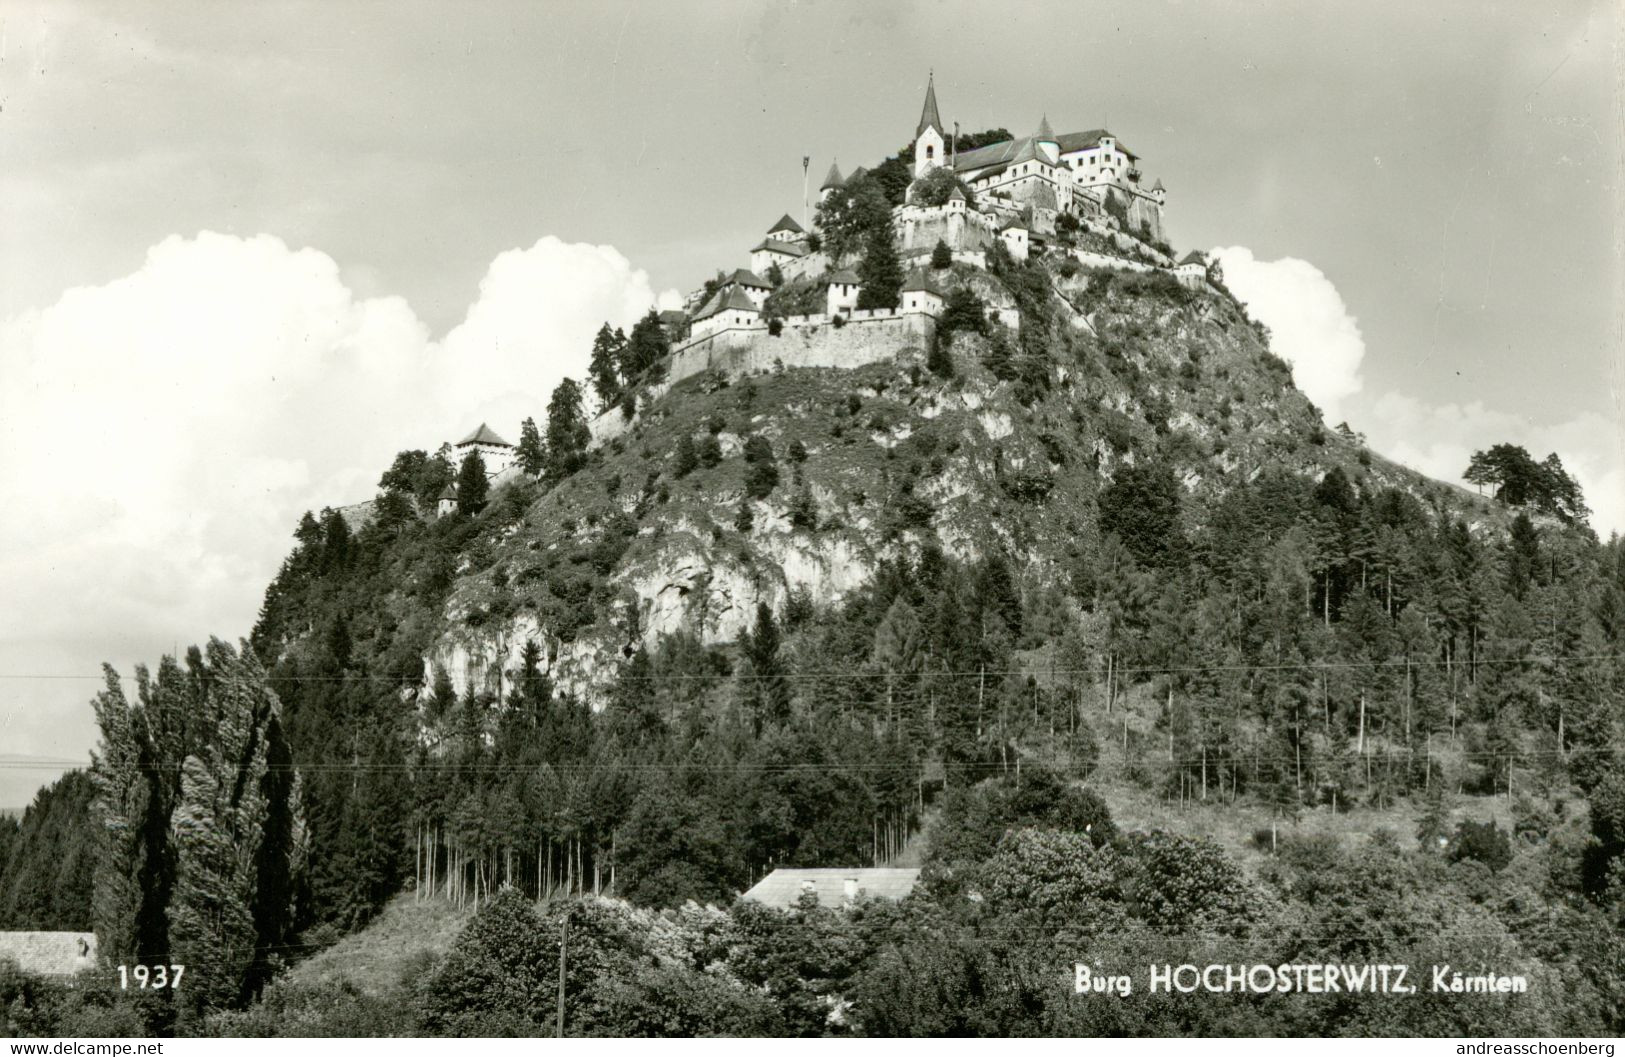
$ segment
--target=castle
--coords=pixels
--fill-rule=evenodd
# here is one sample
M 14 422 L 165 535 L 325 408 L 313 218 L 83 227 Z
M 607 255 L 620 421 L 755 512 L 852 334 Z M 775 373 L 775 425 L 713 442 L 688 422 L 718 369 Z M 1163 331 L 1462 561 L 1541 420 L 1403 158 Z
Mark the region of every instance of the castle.
M 1168 192 L 1160 179 L 1145 188 L 1138 155 L 1106 128 L 1056 134 L 1044 114 L 1033 134 L 959 150 L 959 135 L 942 120 L 931 74 L 914 136 L 912 182 L 892 212 L 893 231 L 907 275 L 896 306 L 858 309 L 863 288 L 859 275 L 827 252 L 821 236 L 785 213 L 749 251 L 749 266 L 723 275 L 689 297 L 684 313 L 660 313 L 673 348 L 664 379 L 647 395 L 652 398 L 682 379 L 711 369 L 732 375 L 784 367 L 850 367 L 894 357 L 900 349 L 928 347 L 948 297 L 927 261 L 940 243 L 956 263 L 984 269 L 996 244 L 1018 262 L 1042 255 L 1069 258 L 1082 267 L 1165 274 L 1191 288 L 1215 288 L 1217 267 L 1195 251 L 1176 261 L 1165 239 L 1163 217 Z M 781 283 L 811 280 L 823 289 L 822 312 L 781 315 L 769 311 L 768 298 Z M 851 192 L 868 173 L 861 167 L 844 176 L 833 163 L 817 192 L 820 206 Z M 595 444 L 627 429 L 628 417 L 610 408 L 590 423 Z M 1015 331 L 1022 323 L 1013 303 L 985 306 L 989 322 Z M 488 467 L 503 454 L 484 450 Z

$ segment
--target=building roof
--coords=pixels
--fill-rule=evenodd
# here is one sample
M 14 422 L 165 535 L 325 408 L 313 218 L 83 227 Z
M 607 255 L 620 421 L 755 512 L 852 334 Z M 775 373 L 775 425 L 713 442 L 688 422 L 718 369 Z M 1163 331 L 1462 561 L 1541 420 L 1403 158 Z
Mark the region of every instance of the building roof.
M 1178 261 L 1179 266 L 1192 263 L 1201 265 L 1205 267 L 1207 263 L 1206 258 L 1198 251 L 1192 250 Z
M 916 131 L 916 138 L 928 128 L 935 128 L 939 135 L 946 135 L 938 111 L 938 107 L 934 89 L 934 72 L 928 78 L 928 86 L 919 124 Z
M 440 500 L 456 500 L 457 494 L 454 485 L 448 483 L 443 489 L 437 498 Z
M 734 271 L 725 281 L 729 284 L 771 290 L 772 285 L 748 269 L 741 268 Z
M 1015 229 L 1024 230 L 1030 230 L 1028 224 L 1022 216 L 1018 214 L 1010 217 L 998 230 L 1002 231 Z
M 723 290 L 719 291 L 695 317 L 696 322 L 729 310 L 739 310 L 759 315 L 759 311 L 738 286 L 729 285 Z
M 662 324 L 679 324 L 687 321 L 687 315 L 684 311 L 676 309 L 670 309 L 659 312 L 657 317 Z
M 1035 138 L 1040 142 L 1058 142 L 1047 119 L 1047 113 L 1042 118 Z
M 948 201 L 966 201 L 966 197 L 957 182 L 952 189 L 948 197 Z
M 1158 177 L 1153 186 L 1152 191 L 1163 191 L 1165 188 L 1162 179 Z
M 1101 139 L 1105 137 L 1114 138 L 1116 148 L 1134 161 L 1139 157 L 1108 130 L 1100 128 L 1079 132 L 1062 134 L 1056 139 L 1062 154 L 1098 146 Z
M 792 257 L 798 257 L 806 256 L 809 251 L 804 246 L 794 243 L 771 239 L 765 239 L 751 249 L 752 253 L 765 250 Z
M 901 288 L 901 292 L 928 292 L 940 298 L 945 296 L 942 290 L 933 282 L 928 274 L 922 270 L 916 270 L 908 279 Z
M 842 284 L 849 285 L 861 285 L 861 279 L 852 269 L 844 268 L 829 274 L 826 279 L 826 285 Z
M 798 234 L 804 234 L 806 230 L 788 214 L 784 214 L 773 226 L 768 229 L 769 234 L 781 231 L 787 231 Z
M 462 440 L 456 443 L 458 447 L 475 444 L 483 444 L 507 447 L 514 446 L 498 435 L 482 422 L 476 430 Z
M 742 898 L 776 908 L 787 909 L 794 908 L 806 890 L 816 893 L 821 907 L 838 908 L 847 902 L 847 881 L 854 881 L 858 898 L 902 899 L 910 894 L 918 882 L 920 870 L 911 868 L 777 868 L 770 873 L 744 894 Z
M 94 932 L 7 931 L 0 933 L 0 960 L 12 960 L 26 973 L 47 976 L 68 976 L 95 965 L 97 942 Z
M 837 165 L 833 161 L 821 187 L 819 191 L 834 189 L 838 189 L 844 186 L 844 182 Z

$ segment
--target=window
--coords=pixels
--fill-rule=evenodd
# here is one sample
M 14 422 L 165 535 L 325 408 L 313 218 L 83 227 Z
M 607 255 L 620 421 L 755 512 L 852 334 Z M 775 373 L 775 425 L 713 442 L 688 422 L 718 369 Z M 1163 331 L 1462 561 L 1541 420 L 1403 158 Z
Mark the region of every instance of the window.
M 934 145 L 930 145 L 928 144 L 926 148 L 926 157 L 928 161 L 934 159 Z

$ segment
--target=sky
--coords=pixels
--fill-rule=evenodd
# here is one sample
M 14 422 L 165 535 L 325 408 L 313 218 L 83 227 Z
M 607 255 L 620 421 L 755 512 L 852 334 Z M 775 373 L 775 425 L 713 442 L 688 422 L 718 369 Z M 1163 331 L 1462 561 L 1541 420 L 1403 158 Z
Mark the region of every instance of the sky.
M 1622 337 L 1620 14 L 1615 3 L 1038 2 L 600 3 L 47 3 L 7 0 L 0 13 L 0 808 L 17 805 L 95 744 L 88 702 L 104 660 L 123 672 L 210 636 L 246 635 L 302 511 L 367 499 L 395 451 L 458 438 L 484 419 L 511 439 L 562 376 L 581 374 L 598 323 L 624 325 L 746 256 L 771 221 L 803 210 L 803 155 L 815 189 L 829 163 L 873 165 L 910 140 L 932 69 L 944 119 L 968 130 L 1109 127 L 1170 190 L 1165 222 L 1173 245 L 1218 252 L 1230 286 L 1272 330 L 1276 347 L 1332 425 L 1345 420 L 1381 452 L 1433 475 L 1457 481 L 1471 451 L 1505 440 L 1559 455 L 1585 486 L 1600 534 L 1625 528 Z

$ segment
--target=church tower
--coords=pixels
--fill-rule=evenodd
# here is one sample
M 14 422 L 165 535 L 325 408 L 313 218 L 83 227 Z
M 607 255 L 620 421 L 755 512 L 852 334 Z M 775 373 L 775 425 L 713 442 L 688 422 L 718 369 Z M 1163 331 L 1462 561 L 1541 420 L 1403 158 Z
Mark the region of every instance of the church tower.
M 928 87 L 920 121 L 916 131 L 914 169 L 914 177 L 918 179 L 930 170 L 947 165 L 945 132 L 939 114 L 934 89 L 934 71 L 928 79 Z

